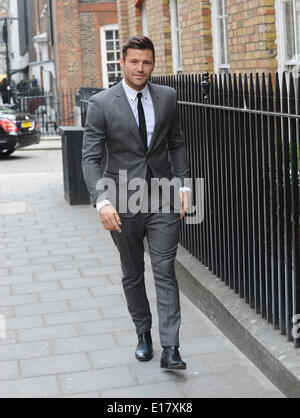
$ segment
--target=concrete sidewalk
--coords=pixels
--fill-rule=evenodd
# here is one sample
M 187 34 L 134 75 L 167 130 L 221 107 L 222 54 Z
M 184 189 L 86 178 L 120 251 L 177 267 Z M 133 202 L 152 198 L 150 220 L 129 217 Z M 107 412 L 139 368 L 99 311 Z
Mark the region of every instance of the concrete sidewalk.
M 155 303 L 155 290 L 148 256 L 146 255 L 147 268 L 146 280 L 153 313 L 154 360 L 146 363 L 138 363 L 134 356 L 137 339 L 133 325 L 128 313 L 121 283 L 118 255 L 108 232 L 104 230 L 95 209 L 89 206 L 70 207 L 63 196 L 62 164 L 60 151 L 17 151 L 10 159 L 0 161 L 0 314 L 5 316 L 7 323 L 7 339 L 0 339 L 0 397 L 157 397 L 161 398 L 192 397 L 279 397 L 283 396 L 260 372 L 254 365 L 237 350 L 209 320 L 182 294 L 181 354 L 188 365 L 187 371 L 179 372 L 160 371 L 159 364 L 161 352 L 158 334 L 158 321 Z

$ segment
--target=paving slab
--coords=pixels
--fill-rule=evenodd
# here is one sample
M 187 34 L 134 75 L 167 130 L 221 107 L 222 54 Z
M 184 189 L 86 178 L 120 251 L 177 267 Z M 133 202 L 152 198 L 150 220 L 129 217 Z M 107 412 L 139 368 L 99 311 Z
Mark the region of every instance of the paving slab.
M 153 314 L 153 333 L 154 359 L 146 363 L 137 363 L 134 353 L 137 342 L 136 333 L 128 313 L 122 286 L 119 258 L 109 233 L 105 231 L 94 208 L 88 205 L 70 206 L 64 198 L 61 150 L 55 150 L 59 140 L 50 140 L 34 148 L 17 152 L 0 163 L 0 313 L 7 321 L 7 339 L 0 339 L 0 397 L 30 398 L 34 397 L 95 398 L 103 397 L 114 398 L 157 397 L 162 398 L 247 397 L 282 398 L 282 394 L 222 333 L 215 325 L 182 294 L 181 354 L 188 364 L 187 371 L 170 372 L 159 369 L 161 350 L 159 339 L 155 288 L 149 258 L 146 254 L 146 285 Z

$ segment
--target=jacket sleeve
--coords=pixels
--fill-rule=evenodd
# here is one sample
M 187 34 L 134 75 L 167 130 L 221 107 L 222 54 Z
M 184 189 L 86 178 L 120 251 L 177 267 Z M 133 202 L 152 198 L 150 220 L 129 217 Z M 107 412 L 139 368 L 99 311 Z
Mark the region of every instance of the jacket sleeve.
M 181 127 L 177 99 L 177 95 L 174 89 L 174 114 L 172 123 L 169 132 L 167 136 L 168 146 L 170 158 L 175 176 L 176 177 L 181 179 L 182 186 L 184 186 L 184 179 L 190 177 L 189 163 L 188 162 L 186 146 Z
M 102 160 L 106 152 L 105 148 L 106 136 L 106 124 L 102 106 L 99 101 L 92 97 L 89 102 L 86 122 L 84 130 L 82 153 L 82 163 L 83 175 L 89 192 L 91 196 L 92 204 L 96 207 L 98 197 L 101 196 L 101 200 L 105 200 L 106 196 L 105 191 L 97 188 L 97 183 L 103 176 L 103 171 L 101 165 Z

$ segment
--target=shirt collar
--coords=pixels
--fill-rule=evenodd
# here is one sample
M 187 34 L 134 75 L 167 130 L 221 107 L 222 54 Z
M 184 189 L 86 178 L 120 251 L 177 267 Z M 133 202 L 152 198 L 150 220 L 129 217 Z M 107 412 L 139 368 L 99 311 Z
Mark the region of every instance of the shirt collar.
M 122 82 L 126 95 L 132 104 L 134 102 L 136 98 L 138 93 L 142 93 L 144 98 L 147 100 L 151 101 L 151 97 L 150 94 L 148 84 L 145 86 L 143 90 L 139 91 L 136 90 L 129 86 L 126 82 L 124 78 L 123 78 Z

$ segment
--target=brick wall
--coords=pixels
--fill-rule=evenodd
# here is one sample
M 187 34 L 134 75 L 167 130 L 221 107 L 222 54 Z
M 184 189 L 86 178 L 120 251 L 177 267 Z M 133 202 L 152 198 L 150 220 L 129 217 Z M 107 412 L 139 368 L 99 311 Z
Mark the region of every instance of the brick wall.
M 118 0 L 117 7 L 118 18 L 119 30 L 119 34 L 121 45 L 122 45 L 129 36 L 128 12 L 128 1 L 126 0 Z
M 60 72 L 60 87 L 63 89 L 68 89 L 77 87 L 81 85 L 83 80 L 82 67 L 81 41 L 80 38 L 80 21 L 79 4 L 78 0 L 57 0 L 56 4 L 58 37 Z
M 277 59 L 276 32 L 275 0 L 227 0 L 228 6 L 228 15 L 227 26 L 229 54 L 231 71 L 236 72 L 273 72 L 277 71 L 278 65 Z
M 128 2 L 128 30 L 129 36 L 132 36 L 137 34 L 140 35 L 142 34 L 142 29 L 141 12 L 140 8 L 135 7 L 135 3 L 133 0 L 132 2 Z
M 168 0 L 155 0 L 151 1 L 147 0 L 147 11 L 149 36 L 154 42 L 156 50 L 156 66 L 154 74 L 168 74 L 172 73 L 171 37 L 170 28 L 170 15 L 168 3 Z M 121 46 L 130 36 L 142 35 L 142 25 L 141 8 L 136 6 L 136 0 L 118 0 L 118 19 L 120 31 L 120 38 Z M 140 0 L 137 4 L 143 4 Z
M 96 49 L 93 54 L 96 55 L 96 62 L 96 66 L 98 70 L 98 81 L 97 86 L 102 87 L 102 67 L 100 39 L 100 28 L 103 26 L 113 24 L 118 24 L 117 8 L 116 1 L 108 3 L 105 10 L 101 9 L 96 13 L 94 13 L 94 27 L 96 39 Z M 91 86 L 95 85 L 90 82 L 87 77 L 85 86 Z M 96 54 L 95 53 L 96 50 Z
M 149 37 L 153 40 L 156 50 L 156 65 L 154 75 L 159 74 L 172 74 L 172 46 L 171 41 L 170 18 L 169 0 L 154 0 L 147 2 L 147 11 L 148 23 Z
M 182 72 L 202 72 L 207 71 L 212 72 L 213 70 L 212 36 L 211 7 L 210 0 L 203 0 L 199 1 L 193 0 L 178 0 L 178 8 L 180 28 L 181 51 L 182 57 Z
M 211 70 L 213 65 L 212 48 L 210 10 L 209 0 L 202 1 L 196 0 L 179 0 L 179 17 L 181 29 L 181 47 L 183 62 L 183 71 L 187 72 L 198 71 Z M 173 70 L 172 54 L 171 30 L 169 0 L 147 0 L 146 5 L 146 11 L 147 15 L 149 36 L 155 44 L 157 58 L 154 74 L 172 74 Z M 132 0 L 118 0 L 118 12 L 122 43 L 129 36 L 139 35 L 142 33 L 141 12 L 140 7 L 136 7 L 136 1 Z M 141 5 L 143 1 L 139 1 L 138 4 Z
M 88 87 L 92 86 L 102 87 L 102 69 L 100 39 L 100 28 L 105 25 L 118 23 L 116 0 L 56 0 L 57 39 L 58 43 L 59 59 L 60 87 L 64 89 L 75 88 L 82 86 Z
M 228 18 L 227 19 L 228 50 L 231 72 L 277 72 L 278 64 L 276 58 L 277 54 L 275 12 L 275 0 L 226 0 Z M 182 72 L 214 72 L 213 44 L 212 29 L 211 0 L 178 0 L 182 62 Z M 147 12 L 149 36 L 154 42 L 157 52 L 157 60 L 155 74 L 172 74 L 172 51 L 170 25 L 169 0 L 147 0 Z M 141 34 L 141 18 L 139 6 L 142 4 L 142 0 L 118 0 L 118 14 L 122 42 L 129 36 Z

